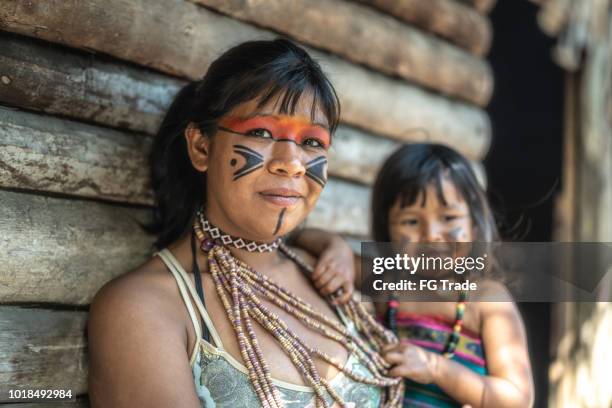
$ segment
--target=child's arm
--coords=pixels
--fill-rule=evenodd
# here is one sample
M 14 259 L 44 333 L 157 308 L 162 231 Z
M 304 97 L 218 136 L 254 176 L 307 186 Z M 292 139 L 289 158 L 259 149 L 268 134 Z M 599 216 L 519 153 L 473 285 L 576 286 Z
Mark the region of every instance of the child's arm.
M 474 407 L 493 407 L 497 408 L 512 407 L 530 407 L 533 403 L 533 384 L 527 348 L 526 336 L 521 317 L 515 305 L 509 300 L 504 302 L 479 303 L 482 319 L 482 337 L 487 363 L 488 375 L 482 376 L 454 361 L 411 344 L 402 344 L 385 349 L 385 358 L 394 365 L 388 375 L 406 377 L 422 383 L 435 383 L 452 398 L 459 402 Z
M 306 250 L 314 255 L 318 258 L 316 267 L 311 277 L 315 286 L 322 295 L 326 296 L 335 293 L 338 289 L 342 288 L 342 294 L 333 301 L 339 304 L 345 303 L 349 300 L 353 293 L 355 285 L 355 266 L 354 255 L 351 248 L 341 236 L 318 229 L 304 229 L 297 234 L 293 240 L 293 244 Z

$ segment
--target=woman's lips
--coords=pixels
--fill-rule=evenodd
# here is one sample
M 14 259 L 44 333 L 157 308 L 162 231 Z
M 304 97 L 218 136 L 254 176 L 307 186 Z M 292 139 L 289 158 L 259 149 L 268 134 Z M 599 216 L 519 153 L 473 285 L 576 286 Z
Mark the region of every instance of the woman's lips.
M 277 206 L 282 207 L 290 207 L 296 204 L 303 197 L 300 193 L 294 190 L 283 188 L 276 189 L 271 189 L 259 192 L 263 199 Z

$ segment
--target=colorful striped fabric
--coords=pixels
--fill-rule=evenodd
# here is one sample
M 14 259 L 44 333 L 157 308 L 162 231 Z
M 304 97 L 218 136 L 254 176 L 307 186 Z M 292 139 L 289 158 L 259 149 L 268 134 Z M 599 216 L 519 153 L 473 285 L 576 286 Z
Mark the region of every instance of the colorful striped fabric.
M 420 346 L 430 351 L 441 354 L 452 330 L 452 322 L 446 321 L 440 318 L 404 313 L 398 311 L 396 317 L 398 336 L 402 341 L 408 341 L 413 344 Z M 454 401 L 437 386 L 433 384 L 423 385 L 410 380 L 406 380 L 406 390 L 403 407 L 406 408 L 453 407 L 461 407 L 458 403 Z M 486 364 L 481 339 L 477 336 L 463 329 L 456 350 L 452 359 L 457 362 L 482 375 L 487 375 Z

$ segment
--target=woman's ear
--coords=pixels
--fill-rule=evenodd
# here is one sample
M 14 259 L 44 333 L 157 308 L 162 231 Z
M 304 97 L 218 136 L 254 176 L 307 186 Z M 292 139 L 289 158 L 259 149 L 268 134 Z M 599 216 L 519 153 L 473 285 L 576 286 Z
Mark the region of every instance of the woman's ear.
M 202 133 L 195 123 L 190 122 L 184 132 L 189 156 L 193 166 L 198 172 L 205 172 L 208 168 L 210 138 Z

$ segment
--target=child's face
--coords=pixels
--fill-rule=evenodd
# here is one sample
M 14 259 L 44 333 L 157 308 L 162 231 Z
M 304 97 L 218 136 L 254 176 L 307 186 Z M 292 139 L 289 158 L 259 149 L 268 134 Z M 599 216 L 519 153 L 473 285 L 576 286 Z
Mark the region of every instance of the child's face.
M 403 246 L 409 243 L 464 242 L 471 242 L 474 238 L 473 224 L 468 205 L 451 180 L 447 177 L 442 177 L 441 184 L 444 201 L 440 200 L 434 183 L 428 184 L 424 194 L 420 194 L 412 205 L 401 207 L 401 197 L 399 197 L 391 208 L 389 214 L 389 228 L 391 240 Z

